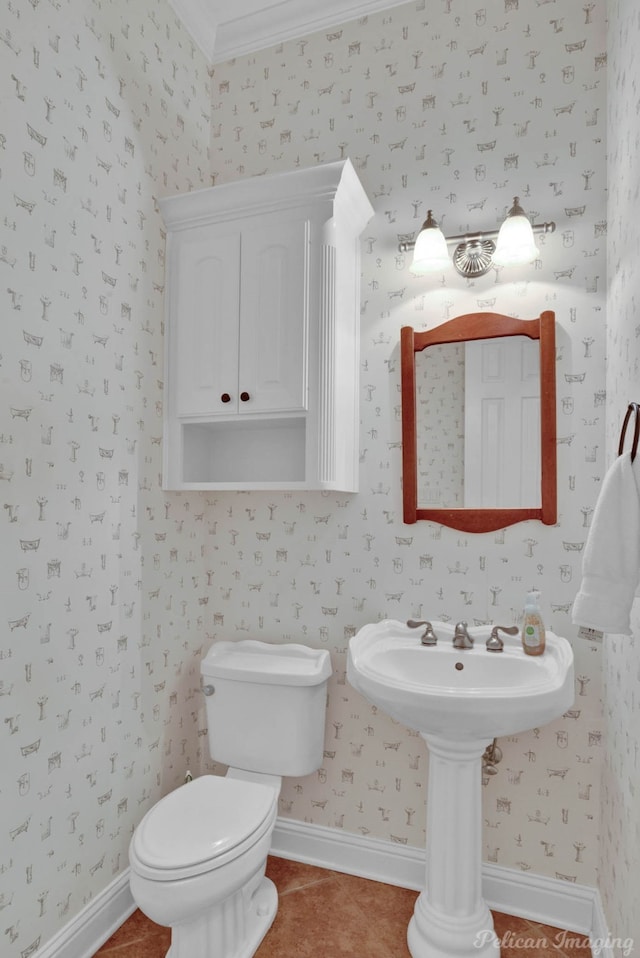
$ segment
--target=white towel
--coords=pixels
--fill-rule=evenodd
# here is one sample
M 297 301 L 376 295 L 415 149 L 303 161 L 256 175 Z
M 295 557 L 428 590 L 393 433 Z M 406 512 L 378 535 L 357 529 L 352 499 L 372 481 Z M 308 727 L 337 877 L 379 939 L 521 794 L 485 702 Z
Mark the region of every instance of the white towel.
M 637 471 L 640 465 L 640 455 L 633 464 L 630 452 L 625 452 L 617 458 L 606 474 L 595 508 L 583 556 L 581 585 L 573 606 L 572 619 L 574 623 L 614 634 L 631 635 L 630 612 L 640 580 L 640 481 Z

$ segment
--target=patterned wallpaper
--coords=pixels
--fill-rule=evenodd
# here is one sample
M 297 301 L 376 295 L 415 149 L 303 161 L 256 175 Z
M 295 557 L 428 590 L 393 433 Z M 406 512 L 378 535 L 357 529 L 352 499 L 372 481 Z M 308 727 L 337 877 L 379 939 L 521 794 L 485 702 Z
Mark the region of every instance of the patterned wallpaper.
M 203 574 L 194 571 L 201 525 L 187 503 L 165 500 L 158 491 L 162 402 L 164 238 L 154 195 L 207 184 L 210 80 L 201 57 L 164 2 L 12 0 L 1 5 L 0 286 L 2 333 L 0 345 L 0 476 L 2 480 L 1 582 L 3 619 L 0 680 L 2 779 L 0 786 L 0 953 L 28 957 L 126 867 L 130 833 L 149 803 L 180 780 L 201 747 L 195 711 L 195 647 L 203 646 Z
M 609 205 L 610 211 L 607 328 L 607 465 L 613 461 L 627 404 L 631 401 L 640 402 L 640 327 L 635 276 L 640 248 L 640 231 L 638 227 L 637 166 L 633 159 L 640 136 L 640 122 L 636 108 L 640 73 L 636 52 L 640 26 L 640 12 L 634 0 L 616 0 L 609 5 L 609 47 L 613 68 L 609 83 L 608 118 Z M 638 790 L 640 779 L 640 610 L 636 602 L 632 616 L 632 637 L 606 636 L 604 647 L 604 754 L 601 832 L 600 886 L 610 928 L 640 940 L 640 801 Z
M 382 617 L 424 616 L 510 623 L 517 618 L 527 588 L 541 588 L 547 624 L 575 644 L 577 703 L 561 721 L 505 740 L 499 774 L 485 782 L 485 859 L 507 866 L 595 885 L 602 755 L 601 646 L 578 638 L 569 621 L 585 536 L 605 461 L 604 285 L 605 269 L 605 2 L 597 0 L 560 12 L 555 4 L 511 0 L 474 8 L 449 0 L 430 10 L 420 1 L 208 70 L 164 2 L 12 0 L 4 7 L 0 155 L 2 301 L 0 471 L 3 484 L 2 590 L 5 626 L 2 644 L 1 925 L 7 955 L 30 956 L 124 868 L 129 835 L 146 809 L 185 776 L 210 768 L 198 670 L 200 654 L 214 637 L 299 641 L 330 649 L 333 663 L 324 766 L 312 777 L 284 783 L 280 811 L 283 816 L 422 847 L 427 756 L 420 738 L 369 706 L 345 682 L 347 639 L 364 623 Z M 361 488 L 359 495 L 265 493 L 175 494 L 160 491 L 164 236 L 154 196 L 350 156 L 377 211 L 363 236 Z M 553 307 L 558 321 L 559 523 L 554 529 L 531 523 L 472 537 L 427 523 L 405 526 L 401 520 L 399 330 L 404 323 L 424 327 L 478 307 L 527 317 Z M 533 266 L 494 272 L 470 285 L 453 273 L 417 280 L 397 248 L 398 239 L 415 231 L 430 206 L 448 233 L 497 225 L 517 193 L 532 217 L 559 223 Z

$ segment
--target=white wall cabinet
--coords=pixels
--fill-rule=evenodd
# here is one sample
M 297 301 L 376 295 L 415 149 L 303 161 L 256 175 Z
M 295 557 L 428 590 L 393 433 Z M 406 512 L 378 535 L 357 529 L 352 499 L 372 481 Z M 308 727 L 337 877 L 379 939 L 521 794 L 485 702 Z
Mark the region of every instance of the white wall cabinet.
M 168 489 L 327 489 L 357 491 L 358 474 L 360 258 L 359 235 L 374 212 L 349 160 L 293 172 L 256 178 L 159 200 L 167 231 L 167 262 L 163 484 Z

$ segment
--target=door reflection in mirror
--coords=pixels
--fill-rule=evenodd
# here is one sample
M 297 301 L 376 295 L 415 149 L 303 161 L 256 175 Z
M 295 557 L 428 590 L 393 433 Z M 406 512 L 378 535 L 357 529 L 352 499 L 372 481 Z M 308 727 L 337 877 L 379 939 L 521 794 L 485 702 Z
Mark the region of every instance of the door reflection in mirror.
M 540 467 L 540 386 L 538 342 L 522 336 L 474 341 L 465 344 L 465 508 L 539 508 L 541 504 Z

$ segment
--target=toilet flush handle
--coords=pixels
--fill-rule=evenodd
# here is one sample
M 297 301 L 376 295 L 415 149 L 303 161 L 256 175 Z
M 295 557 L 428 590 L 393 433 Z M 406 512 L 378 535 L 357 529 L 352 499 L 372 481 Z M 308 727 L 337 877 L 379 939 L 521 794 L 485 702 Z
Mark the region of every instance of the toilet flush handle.
M 212 684 L 207 684 L 202 687 L 202 692 L 203 690 L 204 695 L 209 696 L 213 695 L 215 692 L 215 688 Z

